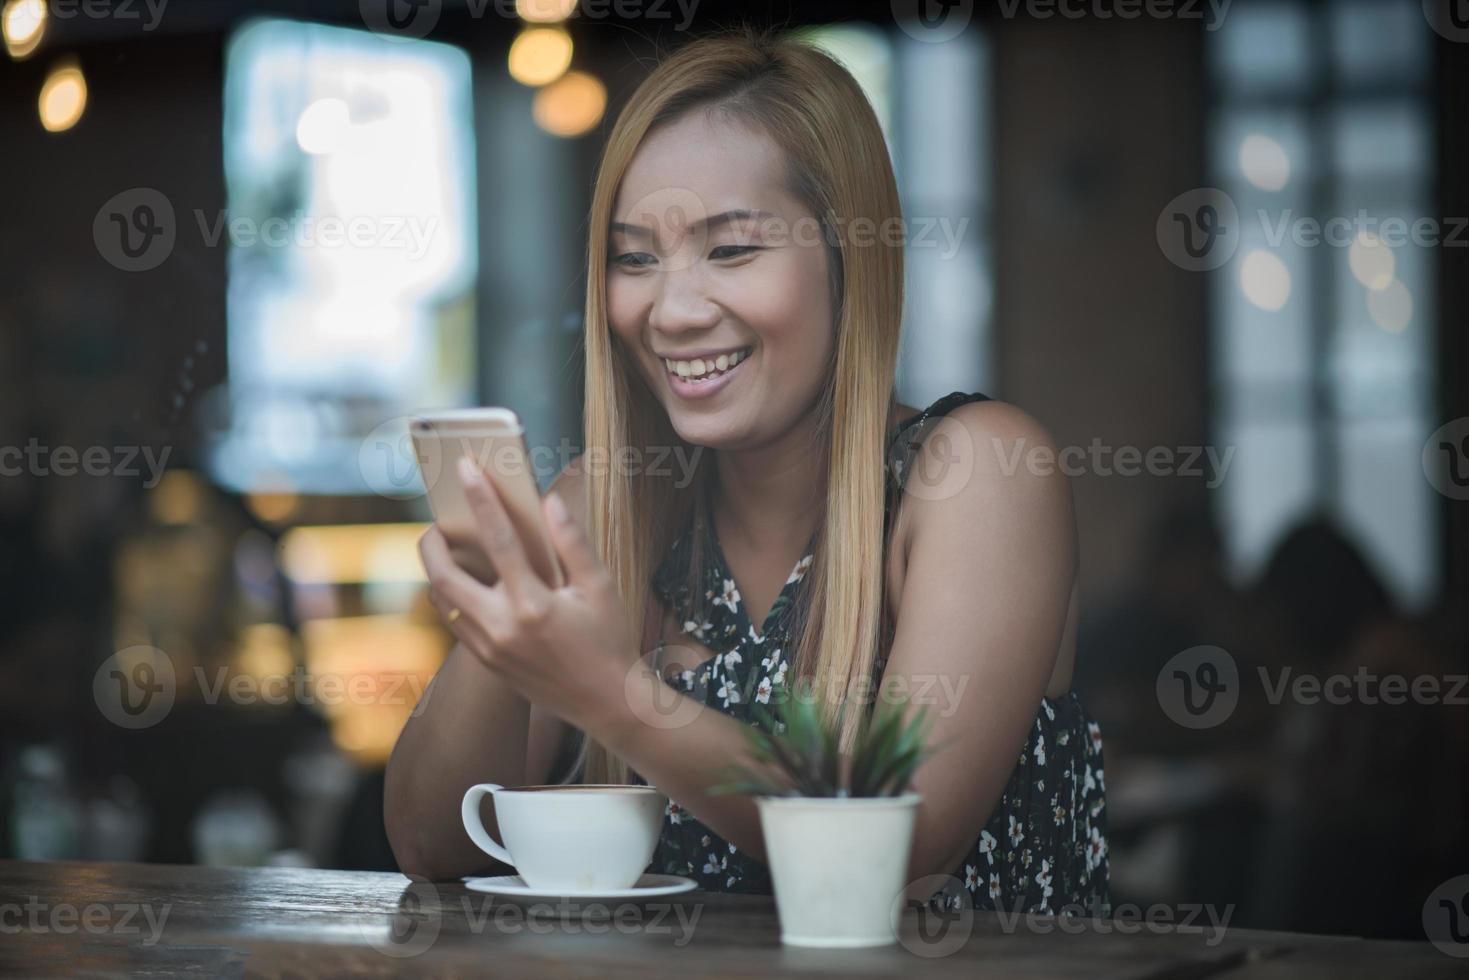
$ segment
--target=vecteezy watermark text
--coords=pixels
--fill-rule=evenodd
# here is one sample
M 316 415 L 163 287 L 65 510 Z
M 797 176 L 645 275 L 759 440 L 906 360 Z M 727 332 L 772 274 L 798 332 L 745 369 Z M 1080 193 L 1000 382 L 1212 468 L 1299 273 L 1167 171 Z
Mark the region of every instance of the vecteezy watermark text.
M 1022 14 L 1034 19 L 1045 20 L 1055 17 L 1074 20 L 1083 18 L 1133 20 L 1142 18 L 1162 20 L 1202 20 L 1206 31 L 1213 32 L 1222 27 L 1232 0 L 998 0 L 997 6 L 1005 19 L 1013 19 Z
M 604 20 L 613 16 L 623 21 L 640 20 L 667 21 L 677 19 L 671 28 L 676 32 L 684 32 L 692 23 L 700 0 L 519 0 L 466 0 L 459 6 L 461 12 L 476 20 L 489 16 L 514 21 L 523 17 L 533 23 L 548 23 L 563 19 Z M 443 10 L 443 0 L 359 0 L 359 13 L 367 29 L 393 39 L 411 40 L 426 37 L 437 25 Z
M 149 32 L 155 30 L 160 24 L 169 0 L 30 0 L 38 6 L 44 6 L 49 16 L 60 21 L 70 20 L 79 17 L 92 20 L 142 21 L 142 31 Z
M 1255 671 L 1267 702 L 1275 707 L 1288 699 L 1292 703 L 1307 706 L 1325 704 L 1338 706 L 1350 704 L 1373 705 L 1469 706 L 1469 674 L 1380 674 L 1360 664 L 1353 673 L 1318 674 L 1297 672 L 1287 665 L 1274 670 L 1258 665 Z M 1175 723 L 1191 729 L 1209 729 L 1225 722 L 1236 710 L 1242 689 L 1242 676 L 1234 657 L 1220 647 L 1206 645 L 1189 648 L 1167 660 L 1156 678 L 1156 694 L 1161 709 Z
M 79 932 L 90 935 L 134 936 L 143 933 L 143 925 L 147 926 L 147 933 L 139 944 L 152 947 L 159 940 L 171 910 L 170 903 L 157 906 L 147 903 L 49 903 L 32 894 L 24 903 L 16 901 L 0 901 L 0 935 L 16 935 L 21 933 L 71 935 Z
M 137 464 L 141 461 L 148 476 L 141 485 L 152 490 L 162 478 L 172 447 L 164 446 L 156 455 L 152 446 L 87 447 L 61 446 L 52 447 L 43 445 L 33 436 L 24 446 L 0 446 L 0 477 L 15 477 L 26 475 L 37 477 L 112 476 L 128 478 L 143 475 Z
M 410 261 L 418 261 L 427 252 L 438 227 L 438 216 L 387 214 L 312 214 L 300 209 L 288 215 L 271 215 L 262 218 L 196 208 L 191 212 L 202 246 L 216 248 L 226 239 L 238 249 L 280 248 L 365 249 L 404 252 Z M 103 203 L 93 219 L 93 241 L 104 261 L 125 272 L 143 272 L 156 268 L 168 259 L 176 245 L 181 230 L 172 201 L 156 188 L 140 187 L 122 191 Z
M 673 487 L 680 489 L 690 486 L 704 447 L 664 446 L 622 447 L 615 452 L 605 447 L 579 447 L 563 436 L 556 446 L 541 444 L 530 446 L 524 456 L 511 445 L 490 442 L 484 435 L 470 436 L 448 433 L 441 439 L 427 439 L 417 448 L 410 433 L 411 417 L 397 417 L 376 425 L 359 446 L 358 467 L 365 484 L 378 495 L 396 499 L 414 499 L 427 493 L 442 477 L 455 478 L 445 467 L 446 458 L 452 464 L 455 451 L 472 459 L 481 467 L 508 479 L 518 477 L 527 466 L 539 484 L 566 470 L 574 458 L 582 475 L 624 477 L 639 475 L 673 478 Z
M 190 676 L 203 704 L 264 705 L 278 706 L 292 704 L 330 708 L 342 705 L 399 706 L 413 705 L 413 714 L 419 714 L 427 704 L 429 687 L 416 672 L 375 672 L 344 675 L 327 672 L 309 672 L 298 666 L 289 671 L 256 675 L 220 666 L 211 673 L 195 664 Z M 137 645 L 119 651 L 102 663 L 94 674 L 93 696 L 100 712 L 116 726 L 131 730 L 153 727 L 165 719 L 176 701 L 181 679 L 170 656 L 156 647 Z
M 1014 476 L 1024 464 L 1027 473 L 1045 477 L 1059 471 L 1068 476 L 1092 475 L 1129 477 L 1140 475 L 1204 478 L 1209 489 L 1217 488 L 1223 481 L 1236 450 L 1234 446 L 1225 447 L 1222 453 L 1213 446 L 1152 446 L 1145 449 L 1130 445 L 1113 447 L 1094 437 L 1086 447 L 1074 445 L 1056 449 L 1043 445 L 1028 445 L 1024 436 L 1009 443 L 997 437 L 991 439 L 1003 475 Z
M 1145 931 L 1155 934 L 1206 935 L 1205 946 L 1212 947 L 1222 942 L 1235 909 L 1231 904 L 1222 908 L 1202 903 L 1183 903 L 1176 905 L 1157 903 L 1143 906 L 1125 902 L 1111 907 L 1108 914 L 1101 914 L 1100 903 L 1094 902 L 1090 908 L 1080 904 L 1067 904 L 1054 911 L 1021 910 L 1015 903 L 1008 909 L 997 904 L 996 912 L 1002 931 L 1010 935 L 1018 929 L 1037 934 L 1061 933 L 1071 935 L 1087 933 L 1132 935 Z
M 681 949 L 691 941 L 703 910 L 703 903 L 657 902 L 647 901 L 608 903 L 565 898 L 530 901 L 495 900 L 491 896 L 460 895 L 456 906 L 445 903 L 433 882 L 415 880 L 404 892 L 386 929 L 361 918 L 357 927 L 369 945 L 391 958 L 402 959 L 420 955 L 433 946 L 442 930 L 446 912 L 456 911 L 471 934 L 479 935 L 490 929 L 501 934 L 606 934 L 610 932 L 669 938 L 670 944 Z

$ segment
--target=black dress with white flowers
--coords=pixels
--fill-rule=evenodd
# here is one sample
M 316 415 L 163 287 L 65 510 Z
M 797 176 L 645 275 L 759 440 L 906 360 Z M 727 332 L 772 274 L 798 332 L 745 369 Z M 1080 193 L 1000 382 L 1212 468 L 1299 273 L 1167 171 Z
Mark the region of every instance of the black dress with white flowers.
M 1074 692 L 1056 699 L 1042 698 L 1029 736 L 999 802 L 966 857 L 952 873 L 954 881 L 931 897 L 929 902 L 954 906 L 966 901 L 979 909 L 1057 911 L 1068 905 L 1105 910 L 1109 902 L 1102 745 L 1098 726 L 1088 717 Z M 695 519 L 678 539 L 655 576 L 654 588 L 690 636 L 717 654 L 692 669 L 665 674 L 664 681 L 708 705 L 753 725 L 752 703 L 765 704 L 787 677 L 787 644 L 792 642 L 792 606 L 801 596 L 798 587 L 812 560 L 811 547 L 796 564 L 758 632 L 749 619 L 712 528 Z M 706 891 L 771 894 L 769 868 L 725 841 L 670 798 L 660 839 L 648 872 L 691 876 Z M 888 520 L 928 421 L 985 395 L 954 392 L 897 426 L 888 453 Z M 704 615 L 692 619 L 686 560 L 694 534 L 702 535 Z

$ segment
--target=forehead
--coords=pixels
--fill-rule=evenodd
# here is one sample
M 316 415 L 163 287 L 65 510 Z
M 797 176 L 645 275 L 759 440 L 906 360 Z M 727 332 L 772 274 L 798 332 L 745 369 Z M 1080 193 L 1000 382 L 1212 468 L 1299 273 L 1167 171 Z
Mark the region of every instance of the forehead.
M 672 198 L 696 200 L 710 215 L 741 206 L 783 213 L 799 206 L 788 190 L 788 170 L 785 155 L 762 129 L 700 110 L 691 112 L 649 132 L 636 152 L 619 189 L 613 209 L 613 220 L 637 223 L 631 216 L 642 202 Z

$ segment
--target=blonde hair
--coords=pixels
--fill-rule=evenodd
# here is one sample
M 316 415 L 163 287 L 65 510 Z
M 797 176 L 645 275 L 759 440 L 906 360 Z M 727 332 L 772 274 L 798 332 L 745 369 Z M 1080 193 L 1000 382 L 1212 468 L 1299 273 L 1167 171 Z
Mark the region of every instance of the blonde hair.
M 765 131 L 787 156 L 792 191 L 822 223 L 830 258 L 835 338 L 833 358 L 815 416 L 830 491 L 811 566 L 799 586 L 807 602 L 797 601 L 791 637 L 798 637 L 790 673 L 819 696 L 823 717 L 833 720 L 839 700 L 857 685 L 871 685 L 873 664 L 889 633 L 883 596 L 886 443 L 896 407 L 894 386 L 903 296 L 903 247 L 891 241 L 852 243 L 832 231 L 859 217 L 883 229 L 901 221 L 901 208 L 887 148 L 877 117 L 852 75 L 825 52 L 789 36 L 744 28 L 692 41 L 660 62 L 618 115 L 601 158 L 589 219 L 584 420 L 587 452 L 608 461 L 655 446 L 681 449 L 697 461 L 690 489 L 676 488 L 669 477 L 594 468 L 585 475 L 589 536 L 616 583 L 648 652 L 652 577 L 708 487 L 713 471 L 712 453 L 698 453 L 679 437 L 630 358 L 615 347 L 606 314 L 607 238 L 617 191 L 637 150 L 650 131 L 695 110 L 716 112 Z M 629 766 L 594 740 L 585 737 L 573 773 L 592 783 L 629 783 Z M 842 743 L 848 746 L 863 713 L 848 711 Z

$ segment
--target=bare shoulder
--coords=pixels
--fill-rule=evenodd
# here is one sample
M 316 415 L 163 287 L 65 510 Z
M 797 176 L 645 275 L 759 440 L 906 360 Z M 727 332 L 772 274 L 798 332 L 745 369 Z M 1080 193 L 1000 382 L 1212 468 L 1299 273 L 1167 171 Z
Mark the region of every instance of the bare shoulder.
M 919 521 L 951 528 L 960 523 L 980 522 L 1037 530 L 1037 523 L 1070 537 L 1074 524 L 1069 484 L 1061 464 L 1055 439 L 1043 424 L 1019 407 L 1005 402 L 989 400 L 964 403 L 930 424 L 912 468 L 904 493 L 915 500 Z

